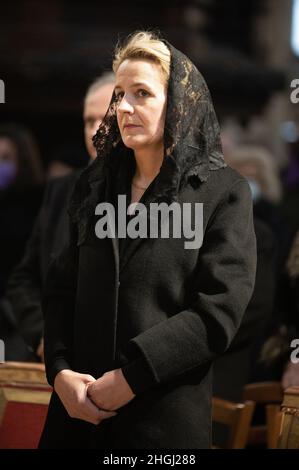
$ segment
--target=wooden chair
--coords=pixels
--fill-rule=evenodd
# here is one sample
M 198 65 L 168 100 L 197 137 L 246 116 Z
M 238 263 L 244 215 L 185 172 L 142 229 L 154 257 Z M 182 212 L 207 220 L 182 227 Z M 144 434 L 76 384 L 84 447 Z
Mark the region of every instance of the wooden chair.
M 284 397 L 282 407 L 282 416 L 281 429 L 279 441 L 278 446 L 279 449 L 299 449 L 299 387 L 291 387 L 286 389 L 284 393 Z
M 267 434 L 267 448 L 272 449 L 277 449 L 278 447 L 281 432 L 281 428 L 283 415 L 280 405 L 268 404 L 266 407 L 266 412 Z
M 0 385 L 7 383 L 23 383 L 28 384 L 28 383 L 44 385 L 48 387 L 48 385 L 45 372 L 45 368 L 44 364 L 36 363 L 14 362 L 6 362 L 0 364 Z
M 240 449 L 244 448 L 247 442 L 250 425 L 255 406 L 253 402 L 249 401 L 242 403 L 234 403 L 229 401 L 214 397 L 212 401 L 212 418 L 214 422 L 223 424 L 229 427 L 229 437 L 226 448 L 231 449 Z
M 0 365 L 0 449 L 23 449 L 36 448 L 44 425 L 52 389 L 47 383 L 45 373 L 44 364 L 8 362 Z
M 279 436 L 281 417 L 280 408 L 283 398 L 283 389 L 280 382 L 270 381 L 266 382 L 260 382 L 248 384 L 244 387 L 243 399 L 254 401 L 256 405 L 263 405 L 265 412 L 265 424 L 257 425 L 252 425 L 249 432 L 248 445 L 264 445 L 268 448 L 276 448 L 277 446 Z

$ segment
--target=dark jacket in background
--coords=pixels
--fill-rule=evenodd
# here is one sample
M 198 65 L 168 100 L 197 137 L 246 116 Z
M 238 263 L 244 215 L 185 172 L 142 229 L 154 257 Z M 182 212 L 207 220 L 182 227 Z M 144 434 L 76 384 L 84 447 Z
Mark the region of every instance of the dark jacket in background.
M 24 251 L 26 243 L 30 236 L 34 222 L 41 204 L 43 195 L 43 188 L 38 186 L 22 189 L 11 189 L 4 191 L 0 191 L 0 339 L 5 340 L 6 360 L 11 360 L 10 351 L 17 351 L 17 356 L 21 357 L 25 360 L 32 360 L 33 356 L 22 339 L 16 333 L 16 321 L 10 303 L 5 297 L 5 291 L 7 284 L 8 278 L 14 268 L 20 261 Z
M 13 269 L 20 260 L 24 251 L 26 243 L 31 233 L 33 225 L 41 204 L 43 195 L 43 188 L 39 186 L 18 190 L 14 190 L 0 191 L 0 299 L 4 294 L 8 277 Z
M 51 260 L 56 256 L 66 240 L 68 227 L 67 205 L 69 197 L 79 173 L 77 171 L 66 176 L 50 180 L 46 188 L 42 205 L 21 261 L 13 271 L 7 283 L 6 296 L 7 308 L 9 308 L 14 319 L 14 326 L 11 330 L 9 336 L 6 340 L 6 360 L 39 360 L 34 354 L 43 335 L 43 320 L 41 308 L 42 291 L 48 266 Z
M 256 349 L 258 349 L 264 332 L 265 326 L 273 314 L 273 307 L 275 287 L 275 258 L 276 248 L 275 239 L 273 233 L 266 224 L 255 217 L 254 220 L 254 225 L 257 243 L 257 266 L 255 284 L 253 294 L 244 315 L 239 329 L 228 350 L 214 362 L 213 371 L 213 396 L 232 401 L 239 402 L 243 402 L 243 393 L 245 384 L 250 382 L 252 374 L 256 367 Z M 213 443 L 220 447 L 224 447 L 229 437 L 229 430 L 225 427 L 216 423 L 213 427 Z

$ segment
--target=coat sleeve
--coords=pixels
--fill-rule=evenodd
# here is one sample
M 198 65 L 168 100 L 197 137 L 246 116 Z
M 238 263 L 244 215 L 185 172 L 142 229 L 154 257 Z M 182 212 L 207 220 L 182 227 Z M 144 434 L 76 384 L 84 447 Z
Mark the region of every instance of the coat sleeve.
M 69 229 L 68 240 L 58 256 L 50 263 L 46 278 L 45 287 L 42 299 L 42 308 L 44 319 L 44 349 L 46 372 L 49 384 L 53 386 L 55 377 L 60 370 L 65 369 L 71 369 L 71 363 L 73 343 L 72 329 L 77 285 L 78 255 L 77 239 L 77 226 L 70 219 L 69 224 Z
M 132 360 L 121 369 L 135 393 L 142 392 L 149 386 L 170 381 L 180 375 L 210 362 L 228 348 L 237 331 L 253 291 L 256 269 L 256 242 L 253 223 L 251 192 L 247 183 L 244 179 L 237 181 L 227 192 L 209 220 L 200 251 L 196 271 L 196 290 L 192 304 L 186 309 L 159 323 L 130 340 L 127 350 L 134 351 L 131 356 Z

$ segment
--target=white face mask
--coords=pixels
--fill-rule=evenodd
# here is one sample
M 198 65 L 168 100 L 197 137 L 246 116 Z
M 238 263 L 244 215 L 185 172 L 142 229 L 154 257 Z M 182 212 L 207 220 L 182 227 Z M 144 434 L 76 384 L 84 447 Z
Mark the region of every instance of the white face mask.
M 253 202 L 255 203 L 256 202 L 260 199 L 261 195 L 261 190 L 260 186 L 255 179 L 247 178 L 247 180 L 249 184 L 251 190 Z

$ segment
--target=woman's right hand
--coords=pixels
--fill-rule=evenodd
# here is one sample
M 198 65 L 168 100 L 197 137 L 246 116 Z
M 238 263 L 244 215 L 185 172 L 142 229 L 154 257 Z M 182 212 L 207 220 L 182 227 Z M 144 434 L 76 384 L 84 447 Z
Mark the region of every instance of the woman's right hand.
M 88 384 L 95 381 L 95 378 L 90 375 L 78 373 L 68 369 L 63 369 L 56 375 L 54 383 L 54 389 L 70 417 L 80 419 L 96 425 L 100 423 L 102 420 L 110 418 L 118 414 L 114 411 L 106 411 L 98 408 L 87 396 L 87 390 Z

